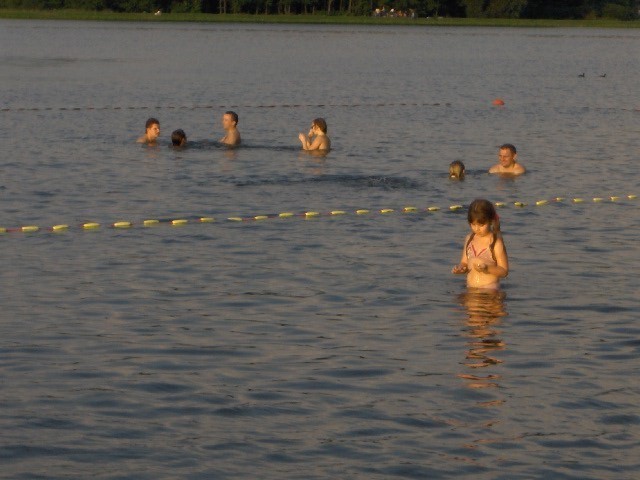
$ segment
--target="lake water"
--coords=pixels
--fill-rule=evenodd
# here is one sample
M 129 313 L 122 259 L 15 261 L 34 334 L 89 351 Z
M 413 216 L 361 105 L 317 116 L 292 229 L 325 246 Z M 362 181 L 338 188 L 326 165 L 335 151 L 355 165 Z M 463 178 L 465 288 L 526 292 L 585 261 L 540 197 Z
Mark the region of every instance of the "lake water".
M 154 24 L 27 21 L 0 21 L 1 227 L 40 226 L 39 233 L 3 233 L 2 308 L 0 315 L 0 477 L 15 479 L 404 478 L 569 479 L 636 478 L 640 467 L 639 412 L 640 341 L 637 232 L 640 222 L 640 184 L 637 173 L 640 98 L 638 94 L 640 30 Z M 449 210 L 481 196 L 506 204 L 500 213 L 512 271 L 496 295 L 467 292 L 462 277 L 450 275 L 468 229 L 464 210 Z M 326 117 L 334 148 L 325 159 L 300 153 L 297 137 L 318 116 Z M 514 142 L 529 173 L 515 180 L 486 175 L 503 142 Z M 244 147 L 229 151 L 211 142 L 222 137 L 221 116 L 229 108 L 238 112 Z M 162 145 L 151 149 L 135 143 L 150 115 L 161 119 Z M 184 128 L 193 147 L 178 152 L 167 147 L 171 130 Z M 447 165 L 456 158 L 466 162 L 468 178 L 458 184 L 447 179 Z M 257 215 L 311 211 L 323 215 L 249 220 Z M 134 222 L 128 230 L 107 227 L 116 221 Z M 99 230 L 83 231 L 84 222 L 101 222 Z M 144 219 L 164 220 L 156 227 L 140 227 Z M 48 227 L 68 223 L 69 230 L 53 234 Z M 170 226 L 167 220 L 190 219 L 185 226 Z M 201 216 L 215 217 L 213 224 L 193 221 Z M 536 207 L 536 200 L 565 199 Z

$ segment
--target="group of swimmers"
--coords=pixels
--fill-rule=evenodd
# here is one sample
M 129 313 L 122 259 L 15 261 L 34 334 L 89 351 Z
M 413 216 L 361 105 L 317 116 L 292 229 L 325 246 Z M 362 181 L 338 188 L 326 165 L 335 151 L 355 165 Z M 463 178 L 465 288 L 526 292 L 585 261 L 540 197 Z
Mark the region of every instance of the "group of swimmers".
M 298 137 L 304 150 L 311 151 L 320 151 L 328 152 L 331 147 L 331 142 L 327 134 L 327 122 L 322 118 L 315 118 L 312 123 L 308 134 L 300 133 Z M 228 111 L 223 114 L 222 121 L 222 126 L 226 134 L 220 139 L 220 143 L 229 147 L 235 147 L 241 144 L 241 138 L 240 133 L 237 127 L 239 118 L 236 112 L 232 111 Z M 145 134 L 138 138 L 137 143 L 153 146 L 157 145 L 157 140 L 160 135 L 160 122 L 155 118 L 149 118 L 145 124 Z M 172 147 L 184 147 L 187 143 L 187 137 L 183 129 L 177 129 L 172 132 L 171 137 Z
M 526 171 L 523 165 L 517 161 L 517 148 L 512 144 L 507 143 L 499 146 L 498 163 L 494 165 L 489 169 L 489 173 L 494 174 L 501 174 L 517 176 L 525 173 Z M 449 178 L 457 180 L 463 180 L 465 173 L 465 167 L 462 161 L 456 160 L 449 165 Z
M 499 289 L 499 279 L 507 276 L 509 271 L 508 258 L 505 245 L 501 234 L 499 217 L 493 204 L 485 199 L 475 199 L 468 208 L 467 218 L 471 231 L 465 239 L 460 262 L 452 268 L 452 274 L 467 274 L 467 286 L 475 289 L 494 290 Z M 499 147 L 498 162 L 489 169 L 489 173 L 513 176 L 524 174 L 526 170 L 517 160 L 517 151 L 515 146 L 511 144 L 504 144 Z M 449 165 L 449 178 L 463 180 L 465 171 L 465 165 L 458 159 Z
M 475 199 L 468 208 L 467 218 L 471 231 L 465 239 L 460 262 L 452 268 L 452 274 L 467 274 L 467 286 L 476 289 L 481 289 L 490 291 L 499 289 L 499 279 L 507 276 L 509 271 L 508 258 L 505 245 L 501 234 L 499 217 L 493 204 L 485 199 Z M 526 170 L 517 160 L 517 151 L 515 146 L 511 144 L 504 144 L 499 147 L 498 162 L 489 169 L 489 173 L 515 176 L 524 174 Z M 457 159 L 449 165 L 449 178 L 463 180 L 465 172 L 465 165 Z
M 237 114 L 232 111 L 228 111 L 223 114 L 222 121 L 222 125 L 225 132 L 224 137 L 219 141 L 223 144 L 229 146 L 238 146 L 241 142 L 241 138 L 237 126 L 239 119 Z M 160 135 L 160 123 L 158 119 L 152 117 L 147 120 L 145 124 L 145 134 L 137 139 L 137 143 L 141 143 L 150 146 L 155 146 Z M 183 129 L 177 129 L 172 132 L 171 137 L 172 146 L 177 147 L 184 147 L 187 143 L 187 137 Z
M 508 258 L 505 245 L 501 234 L 499 218 L 494 205 L 486 199 L 475 199 L 468 208 L 467 218 L 471 231 L 465 239 L 460 262 L 452 268 L 452 274 L 467 274 L 467 286 L 475 289 L 494 290 L 499 289 L 499 279 L 507 276 L 509 271 Z M 298 137 L 304 150 L 329 151 L 332 143 L 327 135 L 327 124 L 323 118 L 315 118 L 312 123 L 308 134 L 300 133 Z M 517 151 L 515 146 L 507 143 L 499 146 L 498 163 L 489 168 L 489 173 L 517 176 L 526 172 L 525 168 L 517 160 Z M 219 142 L 230 147 L 241 145 L 241 138 L 237 127 L 238 115 L 232 111 L 226 111 L 222 118 L 222 124 L 225 134 Z M 156 145 L 160 132 L 160 122 L 154 118 L 149 118 L 145 124 L 146 132 L 136 141 L 149 145 Z M 463 180 L 465 173 L 465 165 L 457 159 L 449 165 L 449 178 Z M 186 145 L 187 139 L 184 131 L 179 129 L 172 132 L 171 139 L 173 147 L 182 147 Z

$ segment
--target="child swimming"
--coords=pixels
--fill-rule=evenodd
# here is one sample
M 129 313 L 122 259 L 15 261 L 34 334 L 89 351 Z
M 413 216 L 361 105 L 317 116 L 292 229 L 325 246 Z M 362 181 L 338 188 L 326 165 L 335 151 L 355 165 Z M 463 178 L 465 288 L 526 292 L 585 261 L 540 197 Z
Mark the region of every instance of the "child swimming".
M 465 172 L 465 167 L 462 161 L 456 160 L 450 163 L 449 170 L 449 178 L 459 180 L 463 180 Z
M 507 252 L 500 231 L 499 218 L 492 203 L 484 199 L 476 199 L 470 205 L 468 211 L 468 221 L 472 232 L 466 237 L 460 263 L 452 268 L 452 274 L 467 274 L 467 286 L 474 288 L 491 289 L 495 290 L 499 288 L 499 279 L 507 276 L 509 271 Z
M 174 147 L 182 147 L 186 145 L 187 139 L 185 132 L 181 129 L 178 129 L 173 131 L 171 135 L 172 145 Z

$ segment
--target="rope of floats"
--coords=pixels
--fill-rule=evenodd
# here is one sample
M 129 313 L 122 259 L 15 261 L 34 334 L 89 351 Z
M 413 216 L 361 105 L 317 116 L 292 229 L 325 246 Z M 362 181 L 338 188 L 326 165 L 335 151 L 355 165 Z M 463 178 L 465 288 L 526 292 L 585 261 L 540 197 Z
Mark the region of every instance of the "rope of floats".
M 352 211 L 342 210 L 320 211 L 288 212 L 247 216 L 231 216 L 224 218 L 218 218 L 207 216 L 201 216 L 161 219 L 147 219 L 137 222 L 122 220 L 110 223 L 87 222 L 75 225 L 61 224 L 43 227 L 35 225 L 28 225 L 8 228 L 0 227 L 0 234 L 48 232 L 59 233 L 70 230 L 91 231 L 103 228 L 118 229 L 128 229 L 136 227 L 152 227 L 164 224 L 175 227 L 184 226 L 188 224 L 206 224 L 218 222 L 234 222 L 238 223 L 255 222 L 272 219 L 300 218 L 311 219 L 322 217 L 332 217 L 352 214 L 359 216 L 374 214 L 386 215 L 396 213 L 406 214 L 446 212 L 456 212 L 463 211 L 466 207 L 460 204 L 456 204 L 446 207 L 435 206 L 422 207 L 406 206 L 399 209 L 388 208 L 376 209 L 359 209 Z M 595 197 L 591 199 L 555 197 L 550 199 L 538 200 L 530 203 L 518 201 L 512 202 L 495 202 L 494 205 L 499 208 L 506 208 L 511 207 L 518 209 L 542 207 L 553 203 L 582 204 L 588 203 L 597 204 L 605 203 L 623 204 L 623 202 L 638 199 L 636 194 L 628 194 L 623 196 Z
M 341 103 L 319 104 L 279 104 L 257 105 L 240 105 L 236 104 L 224 105 L 190 105 L 140 106 L 115 106 L 53 107 L 12 107 L 0 108 L 0 112 L 25 112 L 58 111 L 125 110 L 187 110 L 210 109 L 252 109 L 275 108 L 313 108 L 336 107 L 385 107 L 389 106 L 396 107 L 412 106 L 421 107 L 426 107 L 451 106 L 451 103 L 403 103 Z

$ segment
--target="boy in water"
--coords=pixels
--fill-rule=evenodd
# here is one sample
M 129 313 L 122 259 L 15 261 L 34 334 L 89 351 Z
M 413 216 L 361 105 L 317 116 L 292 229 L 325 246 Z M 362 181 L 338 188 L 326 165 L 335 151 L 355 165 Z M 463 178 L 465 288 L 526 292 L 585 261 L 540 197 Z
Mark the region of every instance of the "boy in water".
M 154 118 L 150 118 L 146 121 L 145 128 L 145 134 L 138 138 L 137 143 L 142 143 L 151 146 L 155 146 L 158 138 L 160 134 L 160 124 L 158 120 Z
M 305 150 L 321 150 L 328 151 L 331 147 L 331 142 L 327 135 L 327 126 L 326 121 L 322 118 L 317 118 L 313 120 L 309 133 L 306 135 L 300 132 L 298 137 L 302 144 L 302 148 Z
M 223 116 L 222 121 L 223 128 L 225 131 L 225 136 L 219 141 L 222 143 L 229 146 L 236 146 L 240 144 L 241 140 L 240 134 L 237 128 L 238 120 L 239 120 L 238 116 L 235 112 L 231 111 L 227 111 Z
M 513 176 L 524 174 L 526 170 L 521 164 L 517 163 L 517 154 L 516 147 L 511 144 L 504 144 L 499 147 L 499 154 L 498 156 L 499 162 L 488 170 L 490 174 L 497 173 L 502 174 L 515 175 Z

